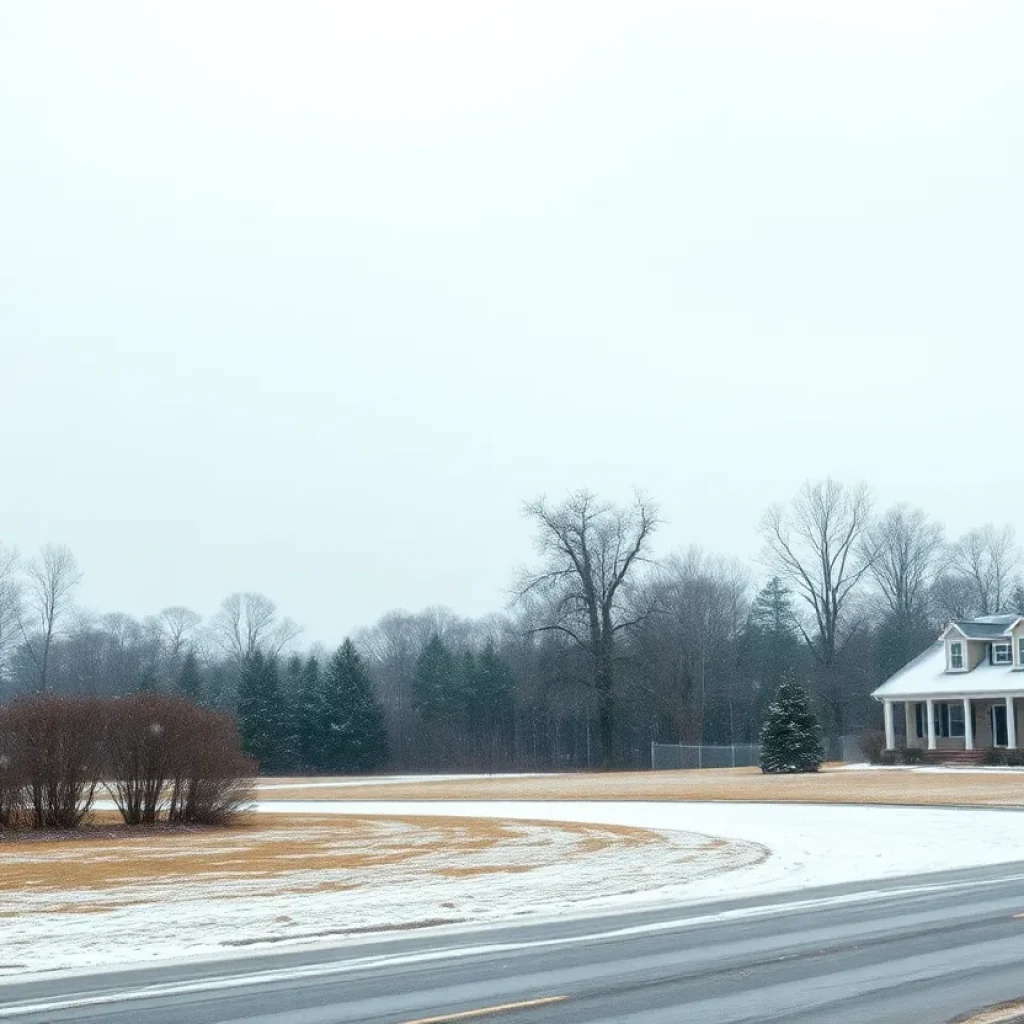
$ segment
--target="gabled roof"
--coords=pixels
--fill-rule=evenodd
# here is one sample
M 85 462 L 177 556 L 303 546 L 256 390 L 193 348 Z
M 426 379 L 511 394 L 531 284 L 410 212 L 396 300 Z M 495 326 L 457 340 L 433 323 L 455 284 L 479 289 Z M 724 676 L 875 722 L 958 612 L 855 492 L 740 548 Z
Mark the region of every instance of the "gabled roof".
M 1011 639 L 1014 628 L 1024 617 L 1016 614 L 1001 614 L 966 620 L 956 620 L 950 623 L 939 638 L 917 657 L 898 671 L 871 694 L 877 699 L 901 699 L 905 700 L 979 695 L 996 696 L 1011 693 L 1024 695 L 1024 671 L 1005 664 L 992 665 L 986 657 L 968 671 L 947 671 L 945 641 L 952 633 L 970 640 L 990 642 Z
M 943 634 L 944 638 L 953 628 L 966 638 L 974 640 L 991 640 L 1007 636 L 1009 632 L 1009 624 L 986 622 L 975 620 L 954 620 Z
M 940 639 L 907 665 L 902 668 L 871 694 L 874 698 L 905 700 L 933 698 L 951 698 L 976 695 L 1000 696 L 1009 693 L 1024 694 L 1024 671 L 1015 671 L 1012 666 L 990 664 L 986 659 L 969 672 L 946 672 L 945 643 Z
M 977 617 L 972 619 L 956 620 L 951 621 L 942 634 L 943 639 L 947 638 L 951 632 L 957 632 L 965 638 L 971 640 L 988 641 L 1010 635 L 1014 626 L 1023 618 L 1015 613 L 1003 614 Z

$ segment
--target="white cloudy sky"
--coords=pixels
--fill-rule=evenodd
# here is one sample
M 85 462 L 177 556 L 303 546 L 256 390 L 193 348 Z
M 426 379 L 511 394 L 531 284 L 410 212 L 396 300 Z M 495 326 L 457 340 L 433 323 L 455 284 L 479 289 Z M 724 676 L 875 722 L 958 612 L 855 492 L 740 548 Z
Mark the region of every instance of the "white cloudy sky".
M 663 550 L 693 542 L 746 557 L 757 551 L 755 526 L 765 504 L 824 474 L 871 481 L 881 503 L 908 498 L 959 530 L 989 520 L 1023 523 L 1019 467 L 1024 209 L 1024 5 L 933 0 L 712 0 L 698 3 L 439 0 L 424 2 L 22 3 L 0 5 L 0 425 L 4 442 L 0 539 L 28 550 L 47 538 L 71 544 L 85 568 L 84 603 L 143 614 L 179 602 L 208 613 L 231 589 L 262 589 L 320 639 L 332 640 L 390 607 L 444 602 L 469 615 L 500 607 L 511 570 L 531 553 L 520 501 L 585 485 L 613 498 L 644 486 L 664 507 Z

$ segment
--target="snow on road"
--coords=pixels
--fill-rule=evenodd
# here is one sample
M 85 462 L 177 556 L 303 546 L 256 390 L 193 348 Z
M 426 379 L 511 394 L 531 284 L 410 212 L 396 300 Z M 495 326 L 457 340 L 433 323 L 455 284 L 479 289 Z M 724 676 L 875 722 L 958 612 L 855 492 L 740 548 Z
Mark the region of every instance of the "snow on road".
M 1024 811 L 1009 810 L 868 806 L 672 802 L 444 801 L 317 801 L 314 805 L 300 801 L 262 801 L 259 811 L 297 813 L 314 810 L 319 814 L 442 815 L 631 826 L 666 831 L 685 831 L 761 844 L 772 852 L 764 862 L 722 875 L 701 880 L 690 879 L 631 894 L 627 900 L 609 898 L 608 903 L 692 902 L 931 872 L 1024 860 Z

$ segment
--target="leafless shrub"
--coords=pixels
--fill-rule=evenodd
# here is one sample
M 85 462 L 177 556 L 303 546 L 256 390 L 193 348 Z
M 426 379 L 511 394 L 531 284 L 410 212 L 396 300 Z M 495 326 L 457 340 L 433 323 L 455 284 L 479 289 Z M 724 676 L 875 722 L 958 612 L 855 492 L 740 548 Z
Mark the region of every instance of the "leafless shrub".
M 195 824 L 223 824 L 251 803 L 253 796 L 253 782 L 257 769 L 255 761 L 242 753 L 237 723 L 233 716 L 188 704 L 182 723 L 181 741 L 173 747 L 174 763 L 167 820 Z
M 167 801 L 167 789 L 174 777 L 182 746 L 192 742 L 189 732 L 195 708 L 186 701 L 152 693 L 142 693 L 110 701 L 106 733 L 107 766 L 109 773 L 108 789 L 126 824 L 153 824 Z
M 6 709 L 5 716 L 13 742 L 12 765 L 15 777 L 23 778 L 31 822 L 34 827 L 67 829 L 77 827 L 90 809 L 103 770 L 103 702 L 93 698 L 63 698 L 50 695 L 38 695 L 17 700 Z
M 880 730 L 864 730 L 858 735 L 858 740 L 861 751 L 866 759 L 871 764 L 880 764 L 883 760 L 883 755 L 886 750 L 886 740 L 885 733 Z
M 24 818 L 37 829 L 69 829 L 78 826 L 89 812 L 103 773 L 109 773 L 107 787 L 126 824 L 154 824 L 165 809 L 168 821 L 195 824 L 223 824 L 251 801 L 256 764 L 242 753 L 235 718 L 180 699 L 150 692 L 121 698 L 61 698 L 50 695 L 24 697 L 0 710 L 0 826 L 16 825 Z
M 25 783 L 22 764 L 16 749 L 16 734 L 11 730 L 10 716 L 6 708 L 0 708 L 0 828 L 9 827 L 18 823 L 25 805 Z

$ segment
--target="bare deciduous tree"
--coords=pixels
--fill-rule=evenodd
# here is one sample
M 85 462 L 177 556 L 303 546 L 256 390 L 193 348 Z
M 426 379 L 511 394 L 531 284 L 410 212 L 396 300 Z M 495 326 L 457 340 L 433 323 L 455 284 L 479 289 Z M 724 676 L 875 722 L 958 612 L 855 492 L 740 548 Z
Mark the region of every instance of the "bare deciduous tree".
M 982 527 L 968 532 L 953 545 L 950 562 L 950 571 L 965 581 L 972 598 L 972 610 L 975 614 L 986 615 L 997 614 L 1003 610 L 1018 579 L 1019 555 L 1013 528 L 1008 524 L 999 529 L 990 523 Z
M 734 560 L 712 556 L 695 547 L 667 559 L 655 581 L 657 614 L 649 619 L 642 631 L 642 661 L 657 673 L 651 699 L 668 698 L 668 712 L 679 730 L 680 742 L 703 743 L 704 721 L 709 701 L 722 703 L 731 713 L 735 677 L 733 660 L 728 657 L 729 644 L 738 636 L 746 617 L 749 574 Z
M 259 651 L 274 655 L 279 654 L 302 630 L 290 618 L 278 620 L 276 606 L 272 600 L 259 593 L 246 592 L 233 594 L 224 600 L 219 611 L 211 621 L 211 629 L 216 642 L 229 655 L 241 661 Z
M 17 574 L 19 562 L 16 550 L 0 545 L 0 684 L 4 683 L 8 655 L 18 635 L 18 625 L 21 601 L 21 590 Z
M 943 549 L 943 527 L 931 520 L 924 511 L 904 504 L 899 504 L 887 510 L 881 518 L 866 531 L 863 555 L 890 611 L 905 621 L 924 614 L 936 571 L 939 567 Z
M 185 652 L 190 643 L 191 638 L 202 622 L 202 616 L 186 607 L 172 606 L 162 610 L 158 617 L 160 633 L 165 643 L 170 660 L 175 664 Z
M 830 478 L 816 483 L 806 483 L 788 506 L 776 505 L 769 508 L 762 521 L 761 532 L 767 546 L 767 560 L 773 572 L 789 583 L 813 613 L 813 626 L 809 629 L 801 622 L 800 627 L 807 645 L 821 664 L 831 667 L 841 647 L 844 613 L 855 590 L 874 564 L 875 556 L 869 536 L 872 501 L 866 486 L 860 485 L 850 489 Z
M 967 579 L 951 571 L 945 571 L 939 575 L 932 585 L 930 596 L 931 604 L 935 614 L 943 622 L 970 618 L 974 613 L 975 602 L 974 589 Z
M 65 618 L 71 609 L 74 591 L 82 577 L 75 556 L 66 545 L 46 544 L 25 569 L 26 582 L 24 603 L 18 609 L 19 632 L 37 673 L 39 690 L 47 691 L 49 665 L 52 648 Z
M 516 592 L 519 600 L 534 598 L 543 600 L 545 621 L 535 632 L 559 632 L 589 655 L 598 706 L 598 721 L 602 766 L 611 767 L 614 761 L 616 646 L 622 632 L 642 622 L 650 612 L 648 604 L 638 608 L 631 602 L 632 586 L 639 568 L 647 561 L 646 552 L 658 522 L 656 505 L 638 492 L 630 506 L 621 507 L 602 502 L 584 489 L 553 508 L 543 498 L 526 506 L 524 513 L 537 527 L 537 547 L 544 561 L 538 569 L 524 573 Z
M 773 505 L 762 519 L 761 532 L 767 547 L 766 560 L 774 573 L 788 583 L 810 611 L 809 621 L 798 620 L 799 629 L 818 666 L 818 695 L 829 711 L 829 731 L 834 742 L 842 733 L 847 706 L 854 700 L 837 671 L 837 659 L 853 634 L 855 621 L 851 613 L 858 586 L 871 569 L 876 556 L 869 537 L 872 503 L 870 494 L 865 484 L 849 488 L 831 478 L 815 483 L 806 483 L 788 506 Z

